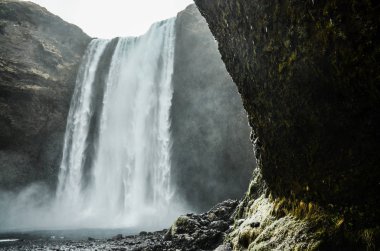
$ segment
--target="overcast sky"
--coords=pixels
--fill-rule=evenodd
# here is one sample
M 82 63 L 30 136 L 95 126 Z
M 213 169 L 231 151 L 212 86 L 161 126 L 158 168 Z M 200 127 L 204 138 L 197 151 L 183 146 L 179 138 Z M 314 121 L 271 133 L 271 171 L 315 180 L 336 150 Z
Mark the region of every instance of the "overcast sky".
M 30 0 L 46 8 L 51 12 L 59 16 L 65 20 L 78 26 L 89 35 L 93 37 L 106 38 L 110 38 L 118 36 L 136 36 L 145 33 L 153 22 L 160 21 L 174 16 L 180 11 L 193 2 L 192 0 Z

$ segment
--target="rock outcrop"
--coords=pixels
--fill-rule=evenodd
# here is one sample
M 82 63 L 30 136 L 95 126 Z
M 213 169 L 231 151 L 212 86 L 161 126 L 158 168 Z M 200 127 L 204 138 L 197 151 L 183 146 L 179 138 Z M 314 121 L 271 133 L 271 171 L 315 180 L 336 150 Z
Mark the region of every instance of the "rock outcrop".
M 285 242 L 288 248 L 361 250 L 379 248 L 379 209 L 376 202 L 380 200 L 380 154 L 380 134 L 378 129 L 380 125 L 380 50 L 379 43 L 380 5 L 374 1 L 339 0 L 327 1 L 271 1 L 257 0 L 251 1 L 195 0 L 196 4 L 207 21 L 212 32 L 219 44 L 219 49 L 228 71 L 237 85 L 254 132 L 252 136 L 259 168 L 257 178 L 262 184 L 253 181 L 236 218 L 253 219 L 259 214 L 257 204 L 261 200 L 271 208 L 274 216 L 267 225 L 245 231 L 237 225 L 231 238 L 236 249 L 282 249 Z M 284 219 L 294 221 L 283 231 L 278 231 L 283 224 L 273 225 Z M 303 237 L 313 239 L 311 246 L 297 246 Z M 302 222 L 306 224 L 296 230 L 289 227 Z M 283 233 L 282 238 L 275 234 Z
M 164 240 L 169 241 L 169 246 L 170 246 L 176 249 L 185 250 L 214 250 L 220 245 L 222 245 L 227 232 L 230 230 L 230 227 L 233 222 L 233 217 L 232 217 L 238 203 L 236 200 L 226 200 L 226 201 L 219 203 L 207 212 L 202 214 L 189 214 L 181 216 L 177 219 L 165 235 Z
M 176 22 L 176 38 L 175 61 L 173 79 L 173 101 L 171 114 L 173 143 L 172 152 L 172 167 L 174 179 L 177 183 L 177 191 L 197 210 L 204 211 L 221 201 L 229 198 L 240 199 L 248 184 L 255 162 L 252 146 L 249 139 L 250 130 L 246 113 L 243 108 L 241 100 L 234 84 L 225 67 L 217 48 L 217 44 L 210 31 L 205 20 L 201 15 L 195 5 L 191 5 L 178 14 Z
M 28 2 L 13 0 L 0 0 L 0 7 L 0 147 L 0 188 L 5 189 L 20 187 L 32 181 L 49 180 L 51 184 L 55 184 L 55 180 L 50 178 L 56 177 L 60 160 L 66 123 L 66 119 L 75 82 L 77 70 L 83 54 L 91 39 L 77 27 L 66 22 L 35 4 Z

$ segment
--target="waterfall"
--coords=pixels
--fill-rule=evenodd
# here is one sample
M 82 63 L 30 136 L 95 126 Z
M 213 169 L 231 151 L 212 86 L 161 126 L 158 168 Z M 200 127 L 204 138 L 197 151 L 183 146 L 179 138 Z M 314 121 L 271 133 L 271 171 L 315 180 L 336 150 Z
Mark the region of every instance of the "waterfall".
M 109 41 L 96 39 L 92 41 L 88 47 L 78 73 L 76 84 L 69 112 L 65 136 L 63 154 L 59 175 L 58 192 L 57 197 L 61 200 L 66 199 L 65 203 L 78 204 L 81 200 L 81 186 L 83 171 L 83 166 L 86 153 L 87 144 L 87 140 L 91 118 L 94 113 L 92 106 L 93 86 L 96 75 L 97 68 L 100 58 L 106 47 Z
M 169 207 L 173 209 L 173 191 L 170 174 L 170 152 L 171 148 L 170 127 L 170 113 L 172 94 L 171 78 L 173 72 L 175 35 L 174 30 L 175 18 L 153 24 L 145 35 L 135 38 L 120 38 L 112 40 L 95 39 L 89 45 L 79 71 L 69 113 L 65 137 L 63 154 L 56 197 L 56 207 L 60 212 L 60 218 L 69 225 L 75 224 L 88 227 L 123 227 L 145 225 L 168 225 L 171 219 Z

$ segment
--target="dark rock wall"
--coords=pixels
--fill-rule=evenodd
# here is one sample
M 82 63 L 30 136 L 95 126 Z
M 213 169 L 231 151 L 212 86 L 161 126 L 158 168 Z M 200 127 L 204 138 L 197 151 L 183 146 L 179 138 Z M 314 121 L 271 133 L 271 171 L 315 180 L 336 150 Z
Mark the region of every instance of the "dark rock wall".
M 344 214 L 344 225 L 347 229 L 376 228 L 378 234 L 379 218 L 379 210 L 376 202 L 380 200 L 380 132 L 380 45 L 380 4 L 374 1 L 338 0 L 313 0 L 303 1 L 295 0 L 275 1 L 255 0 L 249 1 L 195 0 L 201 12 L 206 19 L 212 32 L 219 44 L 219 49 L 228 70 L 237 85 L 254 132 L 253 138 L 257 156 L 264 180 L 273 196 L 315 202 L 331 211 L 338 211 Z
M 249 138 L 250 131 L 246 114 L 236 88 L 223 63 L 215 41 L 204 19 L 193 4 L 185 10 L 179 13 L 176 22 L 176 39 L 175 62 L 173 80 L 174 89 L 172 111 L 171 110 L 173 143 L 172 150 L 172 160 L 174 179 L 177 184 L 177 192 L 184 196 L 186 200 L 198 210 L 206 210 L 218 202 L 228 198 L 234 198 L 238 199 L 243 195 L 255 164 L 253 150 Z
M 77 70 L 83 54 L 91 39 L 77 27 L 66 22 L 33 3 L 13 0 L 0 0 L 0 7 L 0 188 L 12 188 L 24 185 L 32 181 L 45 180 L 50 178 L 49 183 L 54 184 L 61 156 L 66 119 L 75 82 Z

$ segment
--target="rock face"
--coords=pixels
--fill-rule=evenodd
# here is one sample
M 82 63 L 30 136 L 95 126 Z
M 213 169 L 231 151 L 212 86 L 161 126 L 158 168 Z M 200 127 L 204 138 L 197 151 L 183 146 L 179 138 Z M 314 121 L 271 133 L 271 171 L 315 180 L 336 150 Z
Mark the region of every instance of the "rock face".
M 319 248 L 343 248 L 350 249 L 379 248 L 379 209 L 376 203 L 379 199 L 380 177 L 380 134 L 378 129 L 380 125 L 380 89 L 379 38 L 380 8 L 376 1 L 337 0 L 331 1 L 269 1 L 259 0 L 249 1 L 195 0 L 219 45 L 219 49 L 228 71 L 237 85 L 254 132 L 253 139 L 260 170 L 260 180 L 267 185 L 267 192 L 278 207 L 294 207 L 286 211 L 285 215 L 296 214 L 297 209 L 319 207 L 328 215 L 326 219 L 335 219 L 335 230 L 318 237 L 321 241 Z M 257 197 L 257 184 L 252 184 L 238 216 L 250 218 L 255 210 L 249 210 Z M 257 233 L 250 236 L 244 245 L 236 244 L 236 248 L 244 248 L 257 239 Z M 258 243 L 249 247 L 260 249 Z
M 172 167 L 174 179 L 177 183 L 177 191 L 184 196 L 186 200 L 198 210 L 205 211 L 220 201 L 230 198 L 240 199 L 248 184 L 251 173 L 255 166 L 255 159 L 249 138 L 250 130 L 248 125 L 247 116 L 235 86 L 225 67 L 217 48 L 217 44 L 210 31 L 205 20 L 201 15 L 195 5 L 191 5 L 185 10 L 179 13 L 176 22 L 176 39 L 175 62 L 173 78 L 173 103 L 171 112 L 173 145 L 172 150 Z
M 165 235 L 163 240 L 169 241 L 169 246 L 178 250 L 213 250 L 223 243 L 223 240 L 230 227 L 233 222 L 232 216 L 238 203 L 236 200 L 227 200 L 215 206 L 207 212 L 202 214 L 191 214 L 180 216 L 174 223 Z
M 0 0 L 0 7 L 0 147 L 0 188 L 6 189 L 18 187 L 33 181 L 44 180 L 56 176 L 61 155 L 67 115 L 75 82 L 77 69 L 90 38 L 77 27 L 66 22 L 46 10 L 30 2 L 24 2 L 13 0 Z M 55 184 L 55 180 L 50 180 L 51 184 Z

